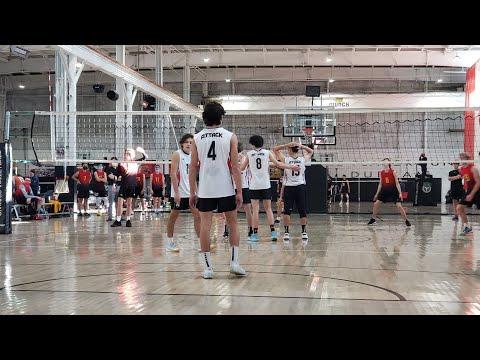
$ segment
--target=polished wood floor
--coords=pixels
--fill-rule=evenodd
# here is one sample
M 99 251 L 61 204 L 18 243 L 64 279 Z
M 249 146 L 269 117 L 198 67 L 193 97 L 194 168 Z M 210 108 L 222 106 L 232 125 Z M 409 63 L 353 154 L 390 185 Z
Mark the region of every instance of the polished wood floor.
M 217 238 L 217 246 L 213 256 L 215 276 L 211 281 L 200 278 L 200 268 L 192 218 L 189 214 L 181 214 L 177 226 L 178 239 L 181 249 L 179 253 L 166 253 L 165 248 L 165 225 L 168 214 L 141 216 L 137 215 L 132 228 L 110 228 L 104 217 L 50 219 L 42 221 L 15 223 L 13 235 L 0 235 L 0 314 L 309 314 L 480 314 L 480 216 L 473 217 L 474 234 L 468 237 L 460 236 L 460 226 L 445 215 L 417 215 L 412 217 L 412 228 L 407 229 L 399 217 L 386 214 L 376 227 L 367 227 L 368 215 L 350 214 L 311 215 L 309 219 L 309 242 L 302 242 L 297 218 L 293 217 L 290 242 L 270 242 L 265 224 L 260 231 L 262 241 L 250 245 L 245 239 L 247 228 L 243 215 L 239 216 L 242 237 L 240 259 L 248 274 L 243 278 L 236 278 L 228 272 L 229 245 L 222 240 L 223 222 L 216 218 L 212 236 Z

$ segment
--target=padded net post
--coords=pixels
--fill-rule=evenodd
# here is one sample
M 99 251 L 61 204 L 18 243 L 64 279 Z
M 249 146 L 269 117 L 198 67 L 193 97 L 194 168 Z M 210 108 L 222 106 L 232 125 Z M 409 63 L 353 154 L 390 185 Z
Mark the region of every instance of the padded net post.
M 12 234 L 12 228 L 11 209 L 12 203 L 12 163 L 11 159 L 12 149 L 10 142 L 0 143 L 0 234 Z

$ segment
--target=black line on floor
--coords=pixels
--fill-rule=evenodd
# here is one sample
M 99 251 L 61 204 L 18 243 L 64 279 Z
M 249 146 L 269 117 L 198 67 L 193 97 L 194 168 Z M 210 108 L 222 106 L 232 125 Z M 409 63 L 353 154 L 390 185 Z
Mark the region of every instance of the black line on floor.
M 53 281 L 70 279 L 77 278 L 91 277 L 102 276 L 114 276 L 120 274 L 131 274 L 131 272 L 126 273 L 124 272 L 119 272 L 115 273 L 99 274 L 84 275 L 80 275 L 69 277 L 65 277 L 50 279 L 41 280 L 12 285 L 10 288 L 21 286 Z M 405 297 L 397 292 L 383 287 L 371 284 L 358 281 L 339 278 L 324 276 L 317 276 L 320 278 L 354 283 L 367 286 L 376 288 L 382 290 L 391 294 L 397 297 L 401 301 L 406 301 Z M 285 273 L 269 272 L 249 271 L 249 273 L 281 275 L 312 277 L 308 274 Z M 196 272 L 198 271 L 178 270 L 165 270 L 161 272 L 188 273 Z M 137 271 L 136 274 L 147 274 L 160 273 L 151 271 L 149 272 L 145 272 Z M 0 291 L 5 289 L 5 287 L 1 287 Z M 223 271 L 216 271 L 221 273 Z

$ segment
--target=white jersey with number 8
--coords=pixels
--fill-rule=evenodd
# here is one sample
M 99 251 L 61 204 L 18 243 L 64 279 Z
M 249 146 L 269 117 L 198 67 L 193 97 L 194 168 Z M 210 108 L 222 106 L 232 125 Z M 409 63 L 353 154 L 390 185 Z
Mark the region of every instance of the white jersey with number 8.
M 258 150 L 252 150 L 247 153 L 249 167 L 251 175 L 249 189 L 254 190 L 259 190 L 268 189 L 271 187 L 270 180 L 269 166 L 269 162 L 270 150 L 260 149 Z
M 198 194 L 198 198 L 218 198 L 231 196 L 235 194 L 233 182 L 231 174 L 230 157 L 231 138 L 233 133 L 221 127 L 217 128 L 206 128 L 194 136 L 195 145 L 197 149 L 199 162 L 200 162 Z

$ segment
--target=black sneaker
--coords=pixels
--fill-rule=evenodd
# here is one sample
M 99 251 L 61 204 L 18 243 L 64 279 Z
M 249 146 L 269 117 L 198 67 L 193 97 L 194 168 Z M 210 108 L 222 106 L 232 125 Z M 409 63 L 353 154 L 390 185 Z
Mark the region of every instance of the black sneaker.
M 120 221 L 115 220 L 111 226 L 112 227 L 121 227 L 122 225 Z
M 280 224 L 280 220 L 279 219 L 275 219 L 274 223 L 276 224 Z
M 376 221 L 374 218 L 373 218 L 371 218 L 367 225 L 372 225 L 377 222 Z
M 126 223 L 126 227 L 132 227 L 132 224 L 130 220 L 127 220 Z
M 81 212 L 77 214 L 79 217 L 83 217 L 84 216 L 83 213 L 81 213 Z
M 223 237 L 224 238 L 228 238 L 229 236 L 229 232 L 224 232 Z
M 88 213 L 85 213 L 84 215 L 85 217 L 89 217 L 92 216 Z
M 411 225 L 412 224 L 408 221 L 410 220 L 406 220 L 405 223 L 407 227 L 410 227 Z

